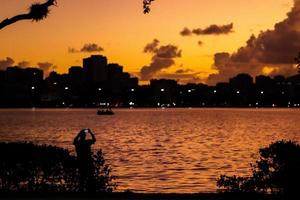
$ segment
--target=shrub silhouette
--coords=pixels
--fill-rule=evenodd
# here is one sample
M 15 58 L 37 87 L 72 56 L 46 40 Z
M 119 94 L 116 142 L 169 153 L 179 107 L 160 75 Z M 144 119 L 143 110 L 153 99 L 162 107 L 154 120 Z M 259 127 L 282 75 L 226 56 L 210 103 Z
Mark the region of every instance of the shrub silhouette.
M 35 145 L 31 143 L 0 143 L 0 192 L 81 192 L 79 189 L 79 176 L 77 160 L 75 156 L 70 155 L 69 151 L 65 149 L 52 146 L 42 145 Z M 101 150 L 93 155 L 93 162 L 95 166 L 94 171 L 93 178 L 95 185 L 93 192 L 112 192 L 116 185 L 112 182 L 114 178 L 111 174 L 111 169 L 105 162 L 102 151 Z
M 260 149 L 260 158 L 252 168 L 252 176 L 248 177 L 229 176 L 223 175 L 218 179 L 217 184 L 219 187 L 224 188 L 228 191 L 233 192 L 252 192 L 275 193 L 286 193 L 284 194 L 296 193 L 300 188 L 300 145 L 294 142 L 290 141 L 277 141 L 279 142 L 272 143 L 269 147 Z

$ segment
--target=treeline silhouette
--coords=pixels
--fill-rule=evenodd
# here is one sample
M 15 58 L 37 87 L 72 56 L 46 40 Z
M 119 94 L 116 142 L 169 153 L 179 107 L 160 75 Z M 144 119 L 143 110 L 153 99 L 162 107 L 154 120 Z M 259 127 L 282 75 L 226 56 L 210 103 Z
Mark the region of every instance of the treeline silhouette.
M 277 141 L 265 148 L 260 149 L 259 153 L 260 157 L 256 163 L 252 165 L 252 175 L 247 177 L 233 176 L 229 176 L 223 175 L 218 179 L 217 184 L 220 188 L 224 188 L 226 191 L 233 192 L 251 192 L 264 193 L 283 194 L 294 195 L 299 196 L 300 182 L 300 145 L 294 142 L 290 141 Z
M 228 81 L 230 82 L 219 83 L 214 86 L 210 86 L 203 84 L 187 84 L 183 85 L 174 80 L 168 80 L 164 79 L 156 80 L 151 80 L 149 85 L 138 85 L 138 78 L 130 78 L 129 74 L 122 71 L 122 66 L 115 64 L 107 64 L 103 61 L 99 69 L 98 65 L 90 69 L 88 67 L 71 67 L 68 74 L 58 74 L 53 72 L 45 79 L 43 79 L 43 71 L 33 68 L 22 69 L 17 67 L 10 67 L 5 71 L 0 71 L 0 107 L 94 107 L 108 103 L 113 106 L 126 107 L 300 107 L 300 75 L 288 77 L 278 76 L 272 77 L 261 75 L 254 78 L 247 74 L 239 74 Z M 99 59 L 105 60 L 102 56 Z
M 79 168 L 79 162 L 76 156 L 70 154 L 68 150 L 57 147 L 45 145 L 37 145 L 30 143 L 0 143 L 0 194 L 7 193 L 59 193 L 104 192 L 111 192 L 115 189 L 115 185 L 113 182 L 114 177 L 111 174 L 111 169 L 106 163 L 103 154 L 101 150 L 91 156 L 93 166 L 92 177 L 94 186 L 92 191 L 82 187 L 80 180 L 81 175 Z
M 113 192 L 116 186 L 113 182 L 114 177 L 111 174 L 110 168 L 106 163 L 101 150 L 94 154 L 92 158 L 94 168 L 93 177 L 93 188 L 91 191 L 86 184 L 82 186 L 80 165 L 78 162 L 82 161 L 69 153 L 66 149 L 45 145 L 37 145 L 30 143 L 0 143 L 0 194 L 43 194 L 100 194 Z M 239 197 L 245 199 L 278 199 L 297 196 L 300 188 L 300 145 L 295 142 L 289 141 L 277 141 L 259 151 L 260 157 L 252 167 L 252 175 L 245 177 L 221 175 L 217 182 L 217 186 L 221 189 L 221 193 L 234 194 L 227 196 L 219 196 L 220 199 L 238 199 Z M 268 195 L 273 194 L 270 196 L 244 196 L 243 193 Z M 125 193 L 130 196 L 130 192 Z

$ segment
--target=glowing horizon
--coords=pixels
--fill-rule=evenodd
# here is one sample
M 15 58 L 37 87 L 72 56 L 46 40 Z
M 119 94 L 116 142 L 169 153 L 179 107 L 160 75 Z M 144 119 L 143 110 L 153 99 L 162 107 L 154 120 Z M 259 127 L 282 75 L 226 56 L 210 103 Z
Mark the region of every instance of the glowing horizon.
M 107 56 L 110 63 L 118 63 L 124 66 L 124 70 L 136 75 L 143 66 L 147 66 L 151 61 L 151 55 L 143 52 L 144 47 L 154 39 L 158 39 L 161 45 L 171 44 L 177 46 L 182 52 L 182 56 L 175 59 L 175 64 L 171 67 L 161 70 L 157 77 L 164 77 L 164 74 L 175 74 L 175 70 L 192 70 L 195 77 L 195 82 L 201 82 L 216 70 L 212 67 L 214 60 L 214 54 L 220 52 L 236 52 L 239 47 L 244 46 L 252 34 L 258 35 L 262 31 L 273 29 L 275 24 L 287 18 L 286 14 L 290 11 L 294 0 L 267 0 L 263 1 L 255 0 L 248 1 L 238 0 L 212 0 L 208 2 L 196 0 L 156 0 L 152 7 L 151 14 L 143 15 L 141 0 L 120 1 L 116 0 L 92 0 L 88 1 L 78 0 L 72 1 L 58 1 L 58 7 L 53 7 L 48 18 L 38 23 L 26 22 L 19 22 L 0 31 L 0 61 L 10 56 L 17 63 L 24 61 L 30 62 L 30 66 L 36 66 L 38 62 L 46 62 L 53 63 L 59 73 L 65 73 L 70 66 L 81 66 L 82 58 L 87 57 L 91 54 L 101 54 Z M 213 24 L 222 25 L 234 23 L 233 32 L 229 34 L 214 36 L 206 36 L 208 35 L 184 37 L 179 34 L 185 28 L 205 28 Z M 25 12 L 33 1 L 27 0 L 20 2 L 16 0 L 3 0 L 0 10 L 0 20 Z M 81 49 L 84 45 L 95 42 L 105 50 L 98 53 L 68 53 L 69 48 Z M 200 41 L 204 42 L 201 46 L 197 43 Z M 273 14 L 276 9 L 276 15 Z

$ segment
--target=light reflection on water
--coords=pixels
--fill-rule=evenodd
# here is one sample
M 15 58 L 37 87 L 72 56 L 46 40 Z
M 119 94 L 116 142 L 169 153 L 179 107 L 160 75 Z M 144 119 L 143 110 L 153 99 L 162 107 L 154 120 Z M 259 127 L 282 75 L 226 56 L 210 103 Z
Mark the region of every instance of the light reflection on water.
M 280 139 L 288 139 L 300 142 L 300 110 L 280 109 L 175 109 L 171 110 L 147 109 L 138 109 L 130 110 L 124 109 L 116 110 L 115 116 L 97 116 L 95 110 L 72 109 L 60 110 L 18 110 L 0 110 L 0 141 L 32 141 L 36 143 L 49 144 L 67 148 L 73 151 L 72 140 L 79 130 L 86 127 L 91 128 L 96 133 L 97 142 L 93 149 L 102 148 L 108 161 L 112 166 L 114 175 L 118 177 L 117 181 L 119 190 L 129 189 L 133 191 L 144 192 L 181 192 L 185 193 L 196 192 L 210 192 L 216 190 L 216 179 L 221 174 L 236 174 L 245 175 L 250 172 L 250 165 L 257 157 L 258 149 Z

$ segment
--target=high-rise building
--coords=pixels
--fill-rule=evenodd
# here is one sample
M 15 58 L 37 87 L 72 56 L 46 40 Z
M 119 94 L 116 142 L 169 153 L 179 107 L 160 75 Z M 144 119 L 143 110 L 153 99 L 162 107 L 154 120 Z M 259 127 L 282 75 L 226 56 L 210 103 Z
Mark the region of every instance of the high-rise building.
M 69 81 L 72 83 L 82 84 L 83 78 L 83 68 L 79 66 L 73 66 L 69 68 L 69 74 L 68 72 L 69 77 Z
M 83 63 L 84 77 L 85 81 L 90 82 L 103 82 L 108 80 L 108 75 L 107 58 L 101 55 L 93 55 L 88 58 L 83 59 Z
M 17 67 L 8 67 L 5 73 L 5 80 L 10 83 L 14 83 L 25 84 L 25 85 L 30 84 L 38 84 L 42 82 L 43 80 L 43 71 L 39 69 L 35 68 L 27 68 L 25 69 Z
M 108 64 L 108 70 L 109 78 L 110 80 L 119 79 L 123 74 L 123 67 L 118 64 Z

